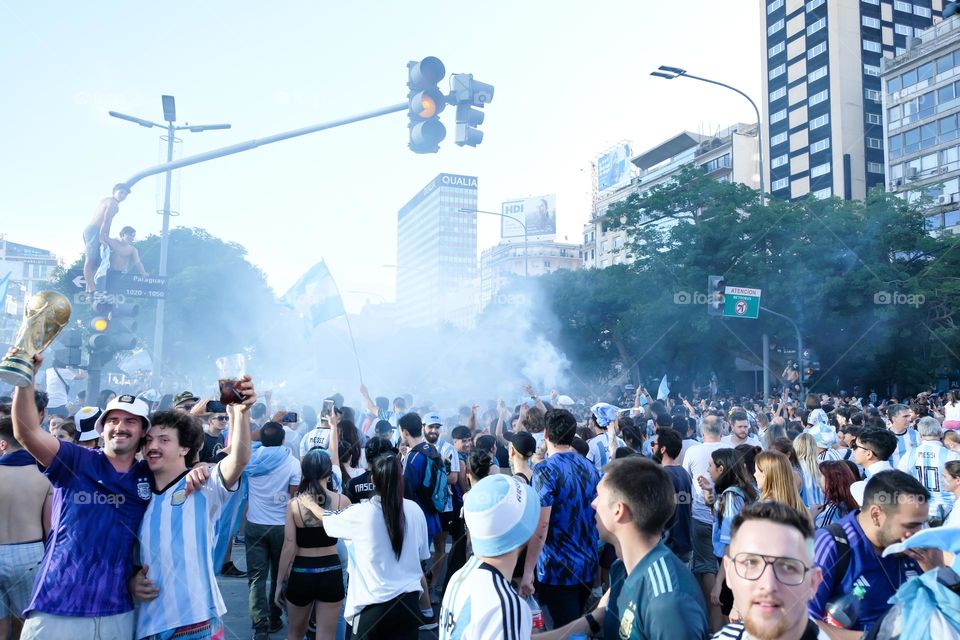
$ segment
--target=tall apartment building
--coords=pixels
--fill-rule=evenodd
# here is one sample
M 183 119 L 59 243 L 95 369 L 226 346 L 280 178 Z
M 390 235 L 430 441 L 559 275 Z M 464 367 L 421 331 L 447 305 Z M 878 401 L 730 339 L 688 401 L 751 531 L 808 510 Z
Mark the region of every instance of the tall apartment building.
M 932 25 L 934 17 L 941 15 L 943 0 L 764 0 L 760 3 L 763 28 L 763 116 L 768 188 L 774 197 L 797 198 L 811 194 L 819 199 L 834 196 L 850 199 L 863 199 L 869 189 L 884 182 L 883 119 L 881 88 L 881 59 L 904 53 L 910 41 Z
M 584 226 L 584 241 L 582 250 L 583 266 L 589 268 L 602 268 L 631 261 L 624 250 L 627 239 L 625 231 L 608 229 L 606 214 L 608 207 L 627 198 L 632 194 L 639 194 L 672 180 L 683 167 L 690 165 L 704 169 L 709 176 L 721 181 L 730 181 L 745 184 L 755 189 L 759 188 L 758 161 L 758 148 L 756 125 L 740 123 L 727 128 L 712 136 L 685 131 L 629 159 L 636 173 L 625 186 L 603 194 L 595 201 L 591 218 Z
M 887 188 L 912 202 L 924 196 L 929 197 L 931 204 L 926 223 L 932 233 L 960 231 L 960 16 L 953 16 L 928 29 L 912 42 L 904 54 L 885 61 L 883 81 L 886 115 Z
M 60 261 L 51 251 L 9 241 L 0 233 L 0 283 L 9 273 L 9 281 L 5 298 L 0 299 L 0 344 L 8 345 L 12 343 L 18 329 L 26 301 L 34 294 L 47 288 Z M 0 287 L 1 294 L 4 287 Z
M 396 273 L 397 321 L 404 326 L 419 327 L 436 327 L 446 324 L 469 327 L 476 318 L 477 244 L 476 213 L 462 209 L 475 210 L 477 205 L 477 177 L 443 173 L 435 177 L 398 212 L 398 243 Z

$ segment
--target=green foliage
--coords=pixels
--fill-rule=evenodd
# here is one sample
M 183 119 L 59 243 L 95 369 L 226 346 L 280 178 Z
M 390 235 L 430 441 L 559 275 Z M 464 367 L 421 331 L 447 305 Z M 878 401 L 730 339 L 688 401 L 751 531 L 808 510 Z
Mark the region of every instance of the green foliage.
M 924 386 L 940 376 L 956 374 L 960 357 L 960 333 L 956 320 L 960 291 L 960 240 L 952 237 L 935 238 L 925 233 L 922 209 L 879 190 L 870 194 L 865 202 L 809 199 L 793 202 L 773 200 L 761 207 L 757 192 L 744 186 L 710 179 L 701 170 L 684 169 L 676 180 L 610 206 L 606 225 L 626 231 L 628 241 L 624 249 L 633 264 L 600 270 L 555 273 L 542 278 L 555 312 L 562 319 L 559 344 L 592 374 L 609 376 L 634 366 L 645 375 L 669 374 L 704 383 L 711 370 L 731 377 L 736 357 L 760 364 L 762 333 L 767 332 L 774 344 L 790 348 L 795 344 L 794 331 L 785 321 L 762 311 L 759 320 L 709 318 L 703 303 L 708 274 L 725 275 L 727 285 L 761 288 L 762 305 L 792 318 L 800 326 L 805 343 L 819 355 L 821 370 L 817 384 L 824 389 L 859 384 L 884 388 L 892 382 Z M 784 361 L 774 354 L 772 366 L 782 368 Z

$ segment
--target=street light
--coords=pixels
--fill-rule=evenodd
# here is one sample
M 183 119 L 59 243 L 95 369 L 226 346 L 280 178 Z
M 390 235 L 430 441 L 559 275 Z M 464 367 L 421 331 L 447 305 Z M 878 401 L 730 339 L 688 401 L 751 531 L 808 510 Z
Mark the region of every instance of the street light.
M 734 87 L 724 83 L 688 73 L 686 70 L 676 67 L 661 65 L 658 71 L 652 71 L 650 75 L 670 80 L 680 77 L 688 78 L 720 86 L 735 92 L 748 100 L 755 111 L 757 131 L 759 156 L 758 158 L 759 170 L 760 202 L 762 206 L 765 201 L 764 165 L 763 161 L 764 153 L 761 130 L 761 119 L 759 110 L 755 102 L 744 92 Z
M 779 313 L 761 305 L 760 309 L 770 314 L 787 321 L 793 328 L 795 332 L 797 343 L 797 364 L 800 365 L 802 359 L 803 347 L 802 335 L 798 326 L 793 320 L 793 319 L 783 314 Z M 803 381 L 802 372 L 798 380 L 800 387 L 800 395 L 805 396 L 805 387 Z
M 513 220 L 519 224 L 520 224 L 524 232 L 524 274 L 525 278 L 529 276 L 528 266 L 529 268 L 528 239 L 527 228 L 524 222 L 516 217 L 498 212 L 488 211 L 471 208 L 460 208 L 458 211 L 466 213 L 476 213 L 493 215 Z
M 175 135 L 177 131 L 188 130 L 192 132 L 201 132 L 209 130 L 220 130 L 232 128 L 230 124 L 186 125 L 179 126 L 175 125 L 176 113 L 174 96 L 164 95 L 161 100 L 166 125 L 112 111 L 107 112 L 113 117 L 134 123 L 147 128 L 157 128 L 166 129 L 167 155 L 167 164 L 173 161 Z M 166 277 L 167 273 L 168 243 L 170 215 L 171 185 L 172 170 L 167 170 L 164 191 L 163 217 L 160 250 L 160 262 L 157 276 Z M 163 328 L 165 309 L 165 300 L 161 297 L 157 301 L 153 356 L 153 375 L 155 383 L 158 382 L 163 352 Z

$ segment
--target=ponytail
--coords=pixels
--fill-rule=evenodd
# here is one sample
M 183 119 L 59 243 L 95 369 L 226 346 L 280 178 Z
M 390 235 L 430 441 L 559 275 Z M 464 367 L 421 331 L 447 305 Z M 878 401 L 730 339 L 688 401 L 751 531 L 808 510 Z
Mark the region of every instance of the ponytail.
M 376 492 L 380 498 L 385 524 L 392 548 L 398 561 L 401 555 L 405 533 L 404 510 L 404 486 L 401 463 L 396 455 L 382 455 L 373 461 L 372 468 L 372 477 Z

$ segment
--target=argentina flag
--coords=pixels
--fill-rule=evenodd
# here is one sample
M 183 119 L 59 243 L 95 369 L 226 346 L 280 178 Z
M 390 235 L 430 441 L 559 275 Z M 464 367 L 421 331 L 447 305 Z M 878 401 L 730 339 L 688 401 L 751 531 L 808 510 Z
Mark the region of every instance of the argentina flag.
M 321 260 L 303 275 L 283 297 L 283 301 L 314 327 L 320 324 L 345 313 L 342 301 L 337 286 L 324 261 Z

